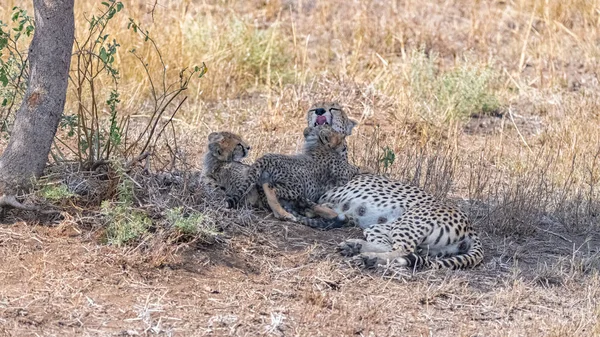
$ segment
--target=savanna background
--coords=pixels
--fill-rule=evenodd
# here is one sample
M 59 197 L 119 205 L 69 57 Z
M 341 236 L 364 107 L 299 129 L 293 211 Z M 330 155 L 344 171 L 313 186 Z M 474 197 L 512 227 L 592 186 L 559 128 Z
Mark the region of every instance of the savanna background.
M 65 113 L 44 176 L 24 201 L 60 213 L 52 215 L 3 210 L 0 237 L 0 334 L 10 336 L 264 335 L 311 336 L 600 336 L 599 220 L 600 140 L 599 85 L 600 3 L 594 0 L 462 1 L 265 0 L 261 1 L 75 1 L 76 34 Z M 364 271 L 335 253 L 336 243 L 362 233 L 352 228 L 320 232 L 295 224 L 276 221 L 266 213 L 224 209 L 220 199 L 198 182 L 208 133 L 225 130 L 241 134 L 252 147 L 250 161 L 267 152 L 296 153 L 301 145 L 306 112 L 311 104 L 325 100 L 339 102 L 358 124 L 349 140 L 350 161 L 451 199 L 469 212 L 484 244 L 486 256 L 479 268 L 459 271 Z M 1 147 L 5 147 L 26 81 L 26 53 L 33 29 L 31 1 L 0 1 L 2 26 L 0 84 Z

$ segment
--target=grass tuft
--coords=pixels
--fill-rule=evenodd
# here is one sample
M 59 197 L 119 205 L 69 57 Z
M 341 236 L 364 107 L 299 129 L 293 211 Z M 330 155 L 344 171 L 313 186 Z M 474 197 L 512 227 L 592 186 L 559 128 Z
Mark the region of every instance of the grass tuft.
M 417 99 L 421 106 L 420 113 L 435 121 L 440 121 L 464 120 L 475 115 L 488 115 L 498 110 L 500 106 L 500 101 L 491 88 L 492 83 L 499 76 L 490 68 L 471 63 L 467 60 L 461 61 L 453 68 L 443 71 L 436 66 L 438 56 L 434 53 L 428 55 L 423 52 L 414 52 L 411 58 L 410 86 L 412 94 Z
M 167 210 L 166 215 L 167 220 L 172 227 L 182 235 L 194 236 L 199 238 L 204 241 L 210 240 L 211 239 L 218 235 L 219 231 L 214 220 L 211 216 L 197 212 L 192 212 L 188 214 L 184 213 L 183 207 L 178 207 Z
M 141 238 L 147 233 L 149 228 L 152 223 L 150 219 L 144 212 L 136 210 L 127 205 L 112 203 L 108 201 L 104 201 L 101 206 L 101 212 L 107 222 L 106 233 L 106 239 L 109 244 L 120 246 Z
M 76 194 L 71 191 L 68 186 L 62 183 L 57 184 L 48 184 L 43 186 L 38 192 L 40 196 L 47 200 L 51 202 L 58 202 L 62 200 L 68 199 L 76 196 Z

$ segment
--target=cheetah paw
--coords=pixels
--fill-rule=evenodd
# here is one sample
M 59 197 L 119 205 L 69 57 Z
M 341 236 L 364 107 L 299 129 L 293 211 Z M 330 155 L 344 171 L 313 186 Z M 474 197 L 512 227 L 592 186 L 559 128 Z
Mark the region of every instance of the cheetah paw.
M 349 256 L 353 256 L 359 254 L 362 247 L 362 240 L 356 239 L 349 239 L 339 244 L 337 248 L 341 255 L 349 257 Z
M 347 221 L 346 224 L 347 227 L 359 227 L 359 222 L 354 217 L 350 216 L 347 215 L 346 218 Z
M 388 262 L 375 255 L 368 253 L 361 253 L 359 256 L 362 258 L 363 262 L 365 268 L 372 269 L 382 266 L 386 265 L 387 263 Z
M 285 221 L 295 222 L 299 222 L 297 218 L 293 215 L 289 214 L 290 215 L 280 217 L 279 219 Z

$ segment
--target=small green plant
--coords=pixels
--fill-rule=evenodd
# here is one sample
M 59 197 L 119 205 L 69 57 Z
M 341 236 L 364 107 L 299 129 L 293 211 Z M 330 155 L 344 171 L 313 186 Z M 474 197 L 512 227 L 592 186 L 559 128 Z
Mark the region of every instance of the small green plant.
M 393 151 L 389 146 L 386 146 L 382 149 L 383 153 L 380 158 L 379 161 L 382 165 L 383 163 L 383 172 L 387 171 L 394 162 L 396 157 L 394 152 Z
M 437 98 L 441 106 L 447 110 L 446 119 L 461 119 L 469 117 L 474 114 L 489 114 L 495 111 L 499 108 L 499 101 L 491 91 L 489 86 L 493 78 L 493 74 L 491 70 L 487 68 L 482 69 L 465 63 L 442 76 L 436 84 L 435 90 Z
M 202 213 L 192 212 L 191 214 L 185 215 L 182 207 L 175 207 L 177 208 L 169 209 L 166 213 L 166 219 L 177 231 L 184 235 L 199 236 L 205 239 L 211 238 L 217 235 L 218 231 L 212 218 Z
M 119 73 L 115 61 L 120 45 L 115 39 L 109 39 L 110 35 L 105 33 L 110 22 L 123 8 L 123 4 L 115 0 L 102 1 L 103 8 L 99 15 L 93 15 L 87 19 L 89 25 L 87 35 L 82 39 L 76 39 L 74 55 L 72 66 L 76 71 L 69 77 L 76 93 L 78 105 L 76 115 L 64 115 L 59 127 L 63 130 L 67 129 L 66 138 L 77 137 L 77 149 L 73 148 L 59 137 L 54 139 L 76 156 L 80 163 L 90 165 L 98 161 L 108 159 L 120 142 L 123 131 L 118 122 L 118 103 L 120 102 L 118 90 Z M 97 89 L 108 85 L 112 87 L 105 105 L 110 113 L 109 130 L 104 127 L 101 121 L 102 101 L 98 96 L 102 94 Z M 55 161 L 62 161 L 66 159 L 58 146 L 54 146 L 52 154 Z M 108 76 L 109 81 L 103 80 L 103 76 Z
M 134 205 L 135 189 L 134 191 L 135 184 L 133 180 L 127 175 L 124 168 L 117 163 L 113 163 L 113 167 L 116 173 L 114 179 L 118 179 L 118 183 L 116 187 L 116 201 L 104 200 L 101 205 L 101 213 L 104 217 L 107 224 L 106 231 L 106 238 L 108 243 L 120 246 L 134 240 L 136 240 L 145 235 L 152 222 L 146 213 L 140 210 L 135 209 Z
M 117 202 L 127 205 L 132 206 L 133 204 L 135 193 L 135 186 L 134 182 L 126 173 L 124 168 L 116 162 L 111 165 L 115 170 L 117 174 L 119 181 L 116 188 L 117 192 Z
M 74 197 L 77 195 L 71 192 L 67 185 L 61 183 L 56 185 L 52 184 L 45 184 L 39 192 L 39 195 L 45 199 L 52 202 L 56 202 Z
M 130 205 L 124 204 L 113 203 L 109 201 L 104 201 L 101 205 L 101 211 L 108 223 L 106 230 L 106 237 L 109 244 L 120 246 L 129 242 L 140 238 L 145 234 L 146 234 L 151 224 L 151 220 L 144 212 L 133 209 Z

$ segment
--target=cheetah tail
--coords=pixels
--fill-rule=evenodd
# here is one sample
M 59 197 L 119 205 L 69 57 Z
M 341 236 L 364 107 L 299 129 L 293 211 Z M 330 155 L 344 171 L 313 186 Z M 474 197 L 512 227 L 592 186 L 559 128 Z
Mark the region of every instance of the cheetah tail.
M 483 261 L 483 248 L 480 240 L 476 233 L 471 233 L 471 240 L 472 243 L 470 249 L 466 253 L 449 257 L 434 259 L 425 258 L 417 254 L 412 253 L 403 257 L 408 267 L 413 267 L 418 268 L 422 267 L 434 269 L 456 269 L 473 268 Z
M 347 222 L 346 218 L 342 216 L 337 217 L 332 219 L 326 219 L 321 217 L 317 218 L 310 218 L 300 214 L 292 207 L 287 204 L 283 206 L 285 210 L 292 214 L 296 218 L 297 222 L 315 229 L 327 230 L 335 228 L 340 228 L 346 226 Z

